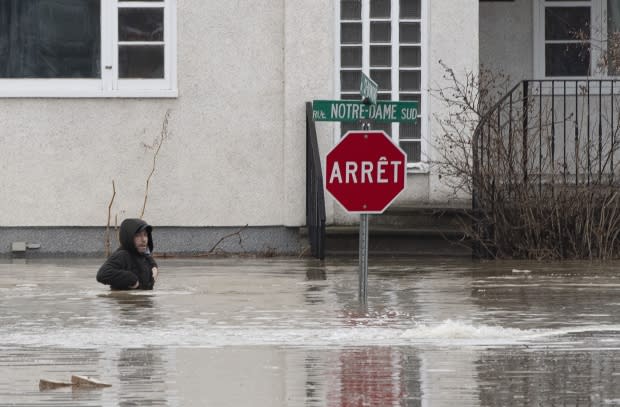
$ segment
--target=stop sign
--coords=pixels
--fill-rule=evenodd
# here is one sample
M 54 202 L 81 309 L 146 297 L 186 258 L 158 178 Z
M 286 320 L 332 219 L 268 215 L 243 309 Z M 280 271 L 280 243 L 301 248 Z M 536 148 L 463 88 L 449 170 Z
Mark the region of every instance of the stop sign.
M 393 143 L 387 134 L 382 131 L 349 131 L 341 140 L 326 156 L 326 168 L 325 172 L 326 188 L 330 193 L 348 212 L 359 213 L 382 213 L 405 187 L 406 177 L 406 153 Z

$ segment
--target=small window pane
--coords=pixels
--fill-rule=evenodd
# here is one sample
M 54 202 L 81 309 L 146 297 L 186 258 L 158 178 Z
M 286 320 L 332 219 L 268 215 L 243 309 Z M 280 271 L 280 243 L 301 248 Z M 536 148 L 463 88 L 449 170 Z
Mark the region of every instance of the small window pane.
M 407 162 L 410 163 L 421 162 L 421 143 L 418 141 L 403 141 L 401 140 L 399 144 L 401 148 L 407 155 Z M 402 124 L 401 126 L 401 134 L 402 132 Z
M 546 76 L 588 76 L 590 68 L 590 50 L 588 44 L 576 44 L 547 44 L 545 47 Z
M 401 43 L 420 43 L 421 39 L 420 28 L 420 23 L 410 23 L 406 22 L 404 23 L 400 23 L 399 28 L 399 37 Z
M 357 93 L 342 93 L 340 99 L 343 100 L 360 100 L 361 98 L 359 92 L 359 88 Z
M 138 78 L 149 79 L 164 78 L 164 45 L 150 46 L 125 46 L 121 45 L 119 48 L 119 78 Z
M 164 35 L 164 14 L 163 9 L 157 8 L 120 8 L 118 12 L 118 31 L 119 41 L 163 41 Z
M 402 93 L 399 96 L 399 100 L 404 101 L 417 101 L 418 103 L 418 105 L 420 108 L 421 98 L 420 94 Z
M 5 78 L 101 78 L 100 57 L 100 0 L 69 0 L 61 1 L 19 0 L 1 0 L 0 5 L 0 77 Z
M 418 47 L 409 47 L 401 46 L 399 52 L 399 56 L 400 66 L 403 67 L 417 68 L 421 66 L 421 49 Z
M 590 38 L 590 7 L 547 7 L 545 10 L 545 40 L 574 40 L 581 39 L 586 40 Z
M 421 16 L 421 7 L 420 0 L 400 0 L 400 19 L 419 19 Z
M 360 44 L 362 41 L 362 23 L 341 23 L 341 44 Z
M 361 0 L 341 0 L 341 20 L 361 20 Z
M 392 127 L 391 123 L 387 122 L 380 122 L 372 121 L 371 126 L 371 130 L 382 130 L 388 134 L 391 138 L 392 131 Z
M 362 64 L 362 47 L 341 47 L 341 66 L 348 68 L 361 68 Z
M 391 22 L 371 22 L 370 27 L 370 39 L 371 43 L 386 42 L 391 42 Z
M 370 0 L 370 18 L 390 18 L 391 14 L 390 9 L 391 9 L 390 0 Z
M 361 71 L 341 71 L 341 90 L 346 92 L 347 91 L 355 91 L 359 94 L 361 75 Z
M 378 85 L 378 90 L 391 91 L 392 86 L 391 83 L 391 74 L 390 70 L 370 70 L 370 76 Z M 359 89 L 359 82 L 358 87 Z
M 419 71 L 401 71 L 399 76 L 400 82 L 399 86 L 399 90 L 404 91 L 419 91 L 421 84 L 421 75 Z
M 391 67 L 391 46 L 370 46 L 370 67 Z

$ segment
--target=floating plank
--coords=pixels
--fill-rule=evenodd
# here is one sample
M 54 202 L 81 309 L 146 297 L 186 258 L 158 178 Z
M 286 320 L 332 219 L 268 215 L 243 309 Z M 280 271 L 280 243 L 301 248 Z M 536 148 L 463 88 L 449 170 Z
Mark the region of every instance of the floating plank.
M 72 375 L 71 382 L 73 386 L 82 387 L 111 387 L 111 384 L 107 384 L 95 379 L 86 376 Z
M 64 387 L 72 386 L 73 384 L 70 382 L 55 381 L 55 380 L 40 379 L 39 385 L 39 389 L 42 390 L 54 389 Z

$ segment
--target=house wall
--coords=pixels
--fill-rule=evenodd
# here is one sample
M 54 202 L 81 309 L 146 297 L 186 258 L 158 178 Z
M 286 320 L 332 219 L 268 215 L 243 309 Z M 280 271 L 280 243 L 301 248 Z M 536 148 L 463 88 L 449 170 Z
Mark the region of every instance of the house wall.
M 109 204 L 112 226 L 127 217 L 139 217 L 147 195 L 145 219 L 156 227 L 157 249 L 172 252 L 205 252 L 223 236 L 239 233 L 221 246 L 230 251 L 274 251 L 280 253 L 297 253 L 304 250 L 304 239 L 296 231 L 305 221 L 305 102 L 334 96 L 334 4 L 328 0 L 315 0 L 311 5 L 301 0 L 216 1 L 186 0 L 177 2 L 177 71 L 179 94 L 177 98 L 132 99 L 0 98 L 0 191 L 0 255 L 8 253 L 12 242 L 19 241 L 40 244 L 37 253 L 50 254 L 68 253 L 101 254 L 104 248 L 103 227 L 107 224 Z M 462 0 L 457 7 L 443 7 L 429 0 L 429 83 L 442 85 L 437 60 L 442 59 L 461 71 L 478 67 L 478 0 Z M 409 176 L 409 188 L 400 200 L 422 202 L 447 199 L 440 179 L 429 173 Z M 154 148 L 150 148 L 161 133 L 163 118 L 169 110 L 168 137 L 160 149 L 146 195 L 146 181 L 153 167 Z M 323 156 L 335 141 L 330 125 L 318 125 Z M 443 109 L 433 101 L 424 118 L 431 123 L 427 143 L 439 132 L 433 117 Z M 338 219 L 331 208 L 329 222 Z
M 480 63 L 482 67 L 497 73 L 501 73 L 509 76 L 509 83 L 515 84 L 524 79 L 533 79 L 533 0 L 516 0 L 512 2 L 480 2 L 479 23 L 480 39 L 479 43 L 480 55 Z

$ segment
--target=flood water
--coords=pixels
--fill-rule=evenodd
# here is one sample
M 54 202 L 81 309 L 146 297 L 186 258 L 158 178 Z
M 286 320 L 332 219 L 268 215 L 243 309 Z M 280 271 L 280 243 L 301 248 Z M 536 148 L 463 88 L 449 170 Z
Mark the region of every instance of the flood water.
M 443 261 L 439 259 L 370 259 L 367 307 L 359 306 L 357 259 L 260 259 L 229 258 L 160 260 L 160 278 L 154 291 L 112 292 L 93 278 L 102 259 L 3 261 L 0 265 L 0 406 L 256 406 L 599 406 L 620 405 L 620 264 L 579 262 L 566 263 Z M 101 389 L 64 388 L 40 391 L 39 379 L 68 381 L 73 374 L 90 376 L 113 386 Z

